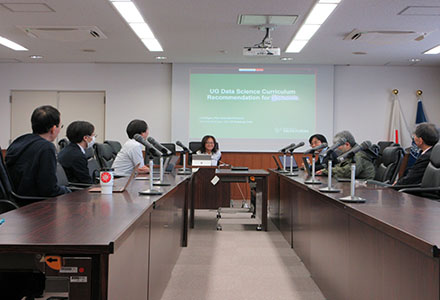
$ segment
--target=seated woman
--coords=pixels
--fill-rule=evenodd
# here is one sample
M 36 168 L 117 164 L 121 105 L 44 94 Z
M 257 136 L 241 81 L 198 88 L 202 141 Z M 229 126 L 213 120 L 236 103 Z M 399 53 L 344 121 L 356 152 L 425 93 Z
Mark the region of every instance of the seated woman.
M 218 145 L 214 137 L 215 136 L 207 135 L 202 138 L 201 144 L 202 143 L 201 149 L 196 152 L 196 154 L 207 154 L 211 155 L 211 165 L 213 166 L 217 166 L 219 161 L 221 157 L 221 153 L 218 149 Z

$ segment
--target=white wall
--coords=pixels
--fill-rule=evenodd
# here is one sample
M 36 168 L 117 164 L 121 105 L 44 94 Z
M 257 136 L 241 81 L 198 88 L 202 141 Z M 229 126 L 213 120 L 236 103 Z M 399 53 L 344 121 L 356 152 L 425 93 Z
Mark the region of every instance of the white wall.
M 342 130 L 350 130 L 358 142 L 369 140 L 376 142 L 382 140 L 387 140 L 388 136 L 390 117 L 392 105 L 392 89 L 399 89 L 398 97 L 408 125 L 414 126 L 415 121 L 417 104 L 416 91 L 420 89 L 423 93 L 423 103 L 428 121 L 440 126 L 440 68 L 414 67 L 335 66 L 334 129 L 336 133 Z
M 144 118 L 150 125 L 151 135 L 163 142 L 171 141 L 171 65 L 167 64 L 27 64 L 15 63 L 13 64 L 0 64 L 0 146 L 7 147 L 10 133 L 10 111 L 9 96 L 11 90 L 95 90 L 106 91 L 107 98 L 106 113 L 106 138 L 126 141 L 125 127 L 132 118 Z M 399 96 L 407 121 L 411 124 L 415 122 L 416 102 L 415 91 L 421 88 L 426 114 L 431 122 L 440 125 L 440 68 L 336 66 L 334 77 L 334 132 L 346 129 L 351 130 L 359 142 L 367 139 L 374 142 L 387 139 L 391 107 L 391 90 L 395 88 L 400 90 Z
M 11 90 L 45 90 L 78 91 L 106 91 L 106 139 L 118 140 L 122 142 L 127 140 L 125 129 L 129 121 L 135 118 L 143 119 L 149 124 L 150 134 L 160 141 L 169 142 L 171 137 L 171 64 L 30 64 L 13 63 L 0 65 L 0 147 L 7 148 L 10 135 L 10 109 L 9 96 Z M 22 121 L 30 122 L 30 118 Z

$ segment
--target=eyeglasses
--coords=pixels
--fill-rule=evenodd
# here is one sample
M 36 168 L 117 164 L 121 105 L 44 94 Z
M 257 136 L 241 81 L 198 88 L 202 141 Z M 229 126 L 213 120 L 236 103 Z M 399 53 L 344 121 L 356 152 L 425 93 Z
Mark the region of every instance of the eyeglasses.
M 55 127 L 62 129 L 64 126 L 64 124 L 60 124 L 62 125 L 58 125 Z
M 214 144 L 214 142 L 207 142 L 204 144 Z

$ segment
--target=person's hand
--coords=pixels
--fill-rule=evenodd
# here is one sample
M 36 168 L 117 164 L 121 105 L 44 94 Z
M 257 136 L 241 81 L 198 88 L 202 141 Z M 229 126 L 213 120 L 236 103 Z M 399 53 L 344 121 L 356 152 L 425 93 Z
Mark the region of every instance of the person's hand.
M 142 167 L 138 168 L 138 173 L 142 173 L 146 174 L 144 173 L 149 173 L 149 167 L 145 165 Z
M 322 175 L 323 174 L 323 170 L 319 170 L 314 173 L 317 175 Z

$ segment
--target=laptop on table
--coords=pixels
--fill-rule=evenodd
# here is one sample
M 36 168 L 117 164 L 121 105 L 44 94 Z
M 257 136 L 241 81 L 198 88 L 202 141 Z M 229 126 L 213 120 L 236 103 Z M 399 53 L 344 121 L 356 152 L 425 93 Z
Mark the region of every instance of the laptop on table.
M 207 154 L 193 154 L 192 157 L 192 166 L 210 166 L 212 165 L 211 160 L 211 155 Z
M 115 193 L 121 193 L 125 191 L 128 186 L 134 178 L 136 174 L 138 168 L 140 164 L 137 164 L 133 169 L 133 170 L 125 185 L 121 186 L 113 186 L 113 188 L 112 192 Z M 94 187 L 89 189 L 89 192 L 101 192 L 101 187 Z

